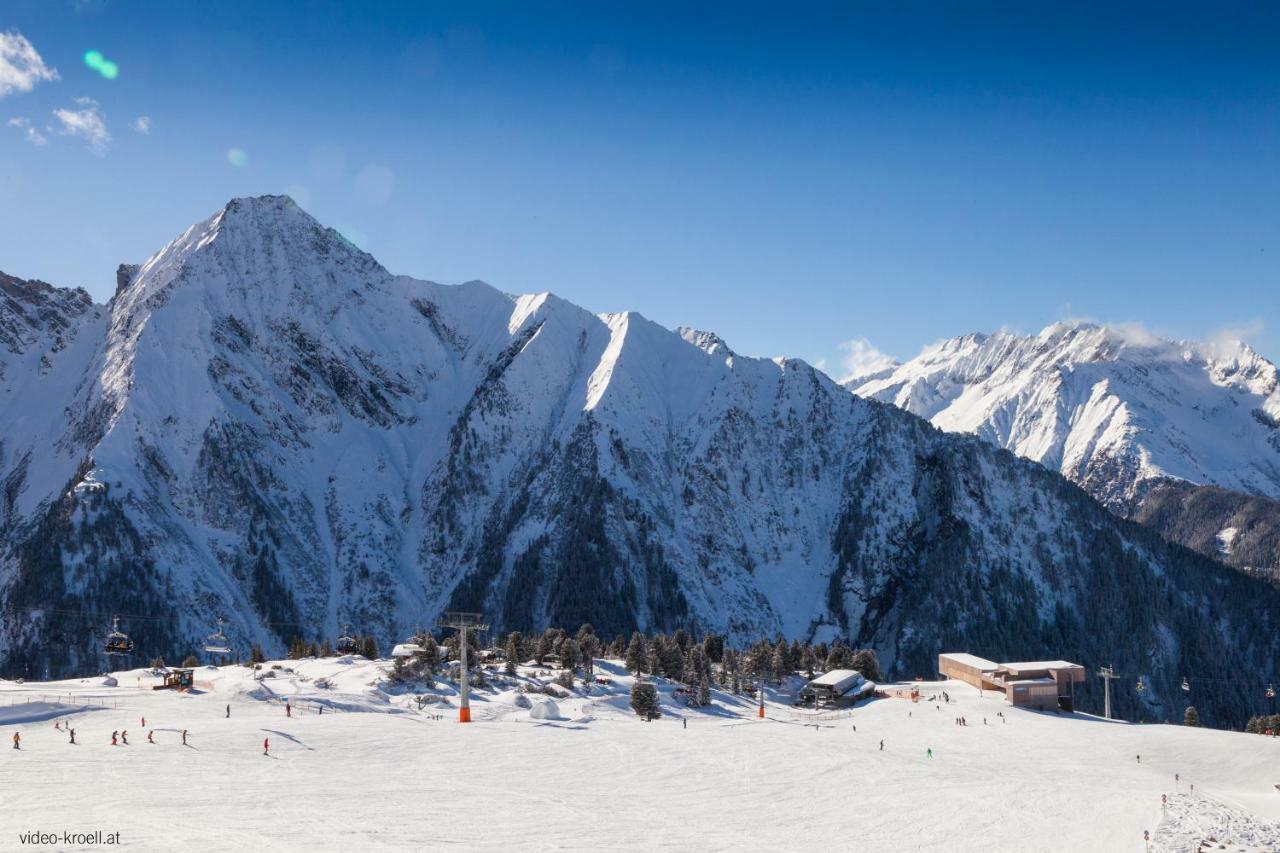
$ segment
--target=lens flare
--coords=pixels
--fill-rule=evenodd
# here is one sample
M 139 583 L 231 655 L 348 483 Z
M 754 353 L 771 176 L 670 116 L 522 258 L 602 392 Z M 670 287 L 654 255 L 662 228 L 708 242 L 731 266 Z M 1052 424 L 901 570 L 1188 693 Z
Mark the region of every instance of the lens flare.
M 341 238 L 350 245 L 361 251 L 367 250 L 368 242 L 368 236 L 363 232 L 346 224 L 337 229 Z
M 83 56 L 83 60 L 86 66 L 96 71 L 104 78 L 110 80 L 115 79 L 118 75 L 119 69 L 116 63 L 106 59 L 100 51 L 91 49 L 85 52 Z
M 236 167 L 242 167 L 248 163 L 248 155 L 243 149 L 237 148 L 232 148 L 227 151 L 226 156 L 229 163 Z

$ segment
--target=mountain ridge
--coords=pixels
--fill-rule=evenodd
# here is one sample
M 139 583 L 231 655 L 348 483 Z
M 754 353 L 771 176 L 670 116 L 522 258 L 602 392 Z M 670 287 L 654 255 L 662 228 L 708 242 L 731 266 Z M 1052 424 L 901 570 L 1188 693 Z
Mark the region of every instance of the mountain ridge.
M 481 283 L 450 286 L 394 275 L 282 197 L 235 200 L 138 266 L 121 269 L 119 292 L 52 361 L 61 372 L 30 397 L 44 427 L 34 429 L 8 406 L 0 417 L 9 444 L 0 460 L 8 510 L 0 529 L 0 671 L 81 671 L 97 663 L 93 649 L 109 613 L 142 614 L 131 634 L 148 653 L 184 655 L 221 616 L 236 644 L 281 649 L 293 634 L 314 638 L 352 627 L 390 643 L 445 609 L 482 609 L 502 629 L 591 622 L 603 633 L 684 628 L 727 633 L 734 642 L 777 633 L 877 647 L 891 672 L 928 671 L 940 646 L 971 647 L 999 657 L 1060 656 L 1113 661 L 1149 678 L 1148 707 L 1175 705 L 1180 668 L 1229 664 L 1260 677 L 1276 658 L 1280 593 L 1116 518 L 1063 478 L 976 439 L 941 432 L 912 414 L 853 395 L 801 360 L 742 358 L 712 333 L 666 329 L 634 313 L 594 314 L 550 294 L 511 296 Z M 1204 702 L 1201 713 L 1227 721 L 1246 713 L 1246 692 L 1229 688 Z M 1132 697 L 1117 706 L 1138 713 Z

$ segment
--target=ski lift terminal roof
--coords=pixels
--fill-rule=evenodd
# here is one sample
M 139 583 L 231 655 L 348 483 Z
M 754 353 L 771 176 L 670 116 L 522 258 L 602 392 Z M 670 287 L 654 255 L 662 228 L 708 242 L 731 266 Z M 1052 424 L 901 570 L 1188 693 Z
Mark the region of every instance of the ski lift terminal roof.
M 997 670 L 1001 664 L 966 653 L 947 653 L 943 656 L 965 666 L 973 667 L 978 670 L 985 671 Z

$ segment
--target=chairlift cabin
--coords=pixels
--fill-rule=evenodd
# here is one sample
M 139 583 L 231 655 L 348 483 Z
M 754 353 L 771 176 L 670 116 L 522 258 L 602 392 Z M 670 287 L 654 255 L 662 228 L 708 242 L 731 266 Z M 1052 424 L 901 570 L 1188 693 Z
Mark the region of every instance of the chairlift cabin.
M 228 639 L 222 631 L 222 620 L 218 619 L 218 630 L 207 637 L 204 646 L 204 651 L 209 653 L 216 654 L 229 655 L 232 651 L 230 647 Z
M 132 653 L 135 645 L 128 635 L 119 630 L 119 616 L 113 618 L 112 630 L 106 637 L 104 649 L 105 654 L 112 656 L 120 656 Z
M 1191 686 L 1188 679 L 1185 676 L 1182 681 L 1181 688 L 1184 692 L 1191 692 Z

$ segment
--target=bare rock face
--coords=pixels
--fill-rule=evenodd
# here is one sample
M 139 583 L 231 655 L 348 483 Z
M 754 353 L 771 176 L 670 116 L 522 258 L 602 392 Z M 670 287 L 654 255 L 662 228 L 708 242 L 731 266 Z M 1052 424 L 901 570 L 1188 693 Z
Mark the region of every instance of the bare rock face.
M 931 672 L 940 647 L 970 647 L 997 658 L 1063 657 L 1108 662 L 1147 679 L 1150 714 L 1173 707 L 1184 666 L 1267 673 L 1280 649 L 1280 592 L 1117 518 L 1061 476 L 970 436 L 946 434 L 910 413 L 851 394 L 801 361 L 743 358 L 712 333 L 667 330 L 634 313 L 595 315 L 548 294 L 511 296 L 478 282 L 447 286 L 394 275 L 282 196 L 236 200 L 118 278 L 122 285 L 106 308 L 56 288 L 0 312 L 0 322 L 22 330 L 21 371 L 0 411 L 0 672 L 82 672 L 96 665 L 97 620 L 116 612 L 155 615 L 127 628 L 142 654 L 182 658 L 221 616 L 235 644 L 282 649 L 292 637 L 334 636 L 346 625 L 388 646 L 445 609 L 482 610 L 498 630 L 591 624 L 605 637 L 638 629 L 726 633 L 734 642 L 779 634 L 876 647 L 890 674 Z M 1247 714 L 1247 698 L 1229 688 L 1196 703 L 1207 719 Z M 31 328 L 39 300 L 64 306 Z

